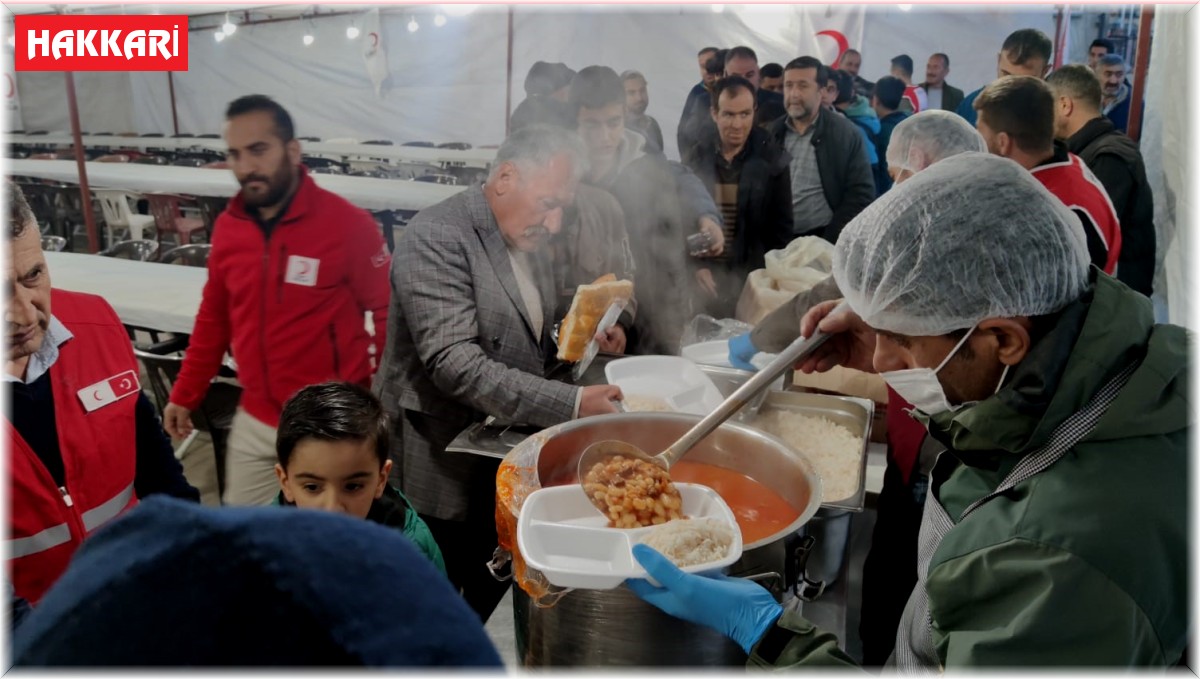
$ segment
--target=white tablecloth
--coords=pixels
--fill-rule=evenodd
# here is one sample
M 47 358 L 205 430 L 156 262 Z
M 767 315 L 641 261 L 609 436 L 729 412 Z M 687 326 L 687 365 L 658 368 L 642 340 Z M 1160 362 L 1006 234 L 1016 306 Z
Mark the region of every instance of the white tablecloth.
M 108 301 L 125 324 L 168 332 L 191 334 L 208 273 L 205 268 L 132 261 L 87 254 L 59 252 L 44 252 L 53 287 L 98 295 Z
M 240 188 L 230 170 L 120 163 L 87 162 L 86 168 L 90 186 L 94 188 L 115 188 L 143 192 L 166 192 L 197 196 L 232 197 Z M 467 188 L 412 181 L 320 174 L 311 174 L 319 186 L 339 195 L 357 206 L 370 210 L 419 210 L 441 201 Z M 42 160 L 14 159 L 9 162 L 9 174 L 33 177 L 78 184 L 77 163 L 73 160 Z
M 446 164 L 476 167 L 486 167 L 495 159 L 496 149 L 477 149 L 461 150 L 351 143 L 309 142 L 300 141 L 301 147 L 305 153 L 340 157 L 344 160 L 350 158 L 380 158 L 393 161 Z M 227 148 L 224 139 L 200 138 L 174 138 L 128 137 L 100 135 L 83 135 L 82 140 L 85 148 L 116 148 L 185 150 L 190 149 L 202 149 L 224 154 Z M 6 135 L 9 144 L 19 144 L 68 147 L 73 145 L 73 139 L 70 135 L 53 134 L 49 135 Z

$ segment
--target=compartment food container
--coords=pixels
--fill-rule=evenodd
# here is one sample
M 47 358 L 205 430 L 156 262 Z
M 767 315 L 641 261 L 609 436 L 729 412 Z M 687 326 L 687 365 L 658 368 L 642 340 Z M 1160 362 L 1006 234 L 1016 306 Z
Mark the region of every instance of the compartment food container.
M 550 583 L 562 587 L 602 590 L 614 589 L 627 579 L 648 578 L 647 573 L 633 558 L 631 549 L 659 526 L 631 529 L 607 528 L 607 520 L 588 499 L 583 489 L 577 484 L 540 489 L 529 495 L 521 511 L 517 529 L 518 546 L 528 566 L 541 571 Z M 742 553 L 742 538 L 734 514 L 717 493 L 709 488 L 694 484 L 677 483 L 684 515 L 689 518 L 712 518 L 729 525 L 733 535 L 733 541 L 726 555 L 719 560 L 682 568 L 686 573 L 721 569 L 738 561 Z
M 672 356 L 639 356 L 615 360 L 605 365 L 605 375 L 609 384 L 619 386 L 626 396 L 639 396 L 662 398 L 674 411 L 704 416 L 715 410 L 724 399 L 711 380 L 691 361 L 685 358 Z

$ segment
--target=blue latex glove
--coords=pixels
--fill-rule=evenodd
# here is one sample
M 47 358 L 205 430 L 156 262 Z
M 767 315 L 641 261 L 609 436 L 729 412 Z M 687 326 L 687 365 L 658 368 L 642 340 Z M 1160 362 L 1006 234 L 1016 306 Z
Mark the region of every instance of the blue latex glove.
M 633 556 L 662 587 L 656 587 L 645 580 L 629 580 L 625 583 L 637 596 L 672 616 L 715 629 L 739 644 L 747 654 L 782 614 L 783 609 L 766 589 L 751 581 L 718 574 L 698 575 L 685 573 L 654 549 L 642 544 L 633 546 Z
M 760 351 L 752 344 L 750 332 L 733 337 L 728 341 L 729 351 L 729 362 L 736 368 L 753 372 L 757 372 L 758 369 L 749 362 Z

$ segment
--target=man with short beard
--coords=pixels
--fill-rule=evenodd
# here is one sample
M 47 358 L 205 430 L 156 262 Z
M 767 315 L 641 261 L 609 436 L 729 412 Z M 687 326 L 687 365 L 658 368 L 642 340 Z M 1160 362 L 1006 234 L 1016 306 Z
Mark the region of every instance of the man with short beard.
M 225 504 L 269 504 L 277 494 L 275 432 L 283 403 L 302 387 L 334 379 L 369 386 L 374 369 L 372 355 L 382 356 L 389 298 L 388 275 L 389 256 L 380 230 L 370 214 L 317 185 L 301 163 L 301 152 L 290 115 L 281 105 L 264 95 L 249 95 L 231 102 L 226 112 L 225 138 L 229 165 L 242 188 L 215 222 L 208 277 L 184 362 L 164 414 L 164 426 L 173 437 L 185 437 L 194 429 L 189 415 L 201 402 L 227 351 L 236 358 L 243 392 L 227 444 Z M 375 333 L 373 338 L 364 327 L 364 313 L 373 314 Z
M 626 126 L 640 133 L 661 151 L 663 147 L 663 137 L 661 129 L 655 118 L 646 114 L 649 102 L 647 82 L 643 74 L 634 70 L 627 70 L 621 75 L 626 95 Z
M 827 76 L 823 78 L 822 64 L 814 57 L 795 58 L 784 67 L 784 93 L 787 115 L 768 125 L 766 129 L 790 157 L 790 169 L 794 236 L 819 236 L 835 243 L 842 228 L 875 199 L 875 186 L 862 135 L 851 121 L 842 116 L 822 110 L 822 92 L 828 83 Z

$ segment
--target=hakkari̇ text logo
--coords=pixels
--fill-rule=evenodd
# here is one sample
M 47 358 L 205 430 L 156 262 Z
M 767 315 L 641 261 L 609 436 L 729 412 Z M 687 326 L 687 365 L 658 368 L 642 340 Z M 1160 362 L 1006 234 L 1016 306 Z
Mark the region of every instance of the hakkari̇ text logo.
M 15 71 L 186 71 L 188 67 L 188 30 L 187 15 L 99 15 L 77 16 L 49 15 L 19 15 L 15 17 Z

